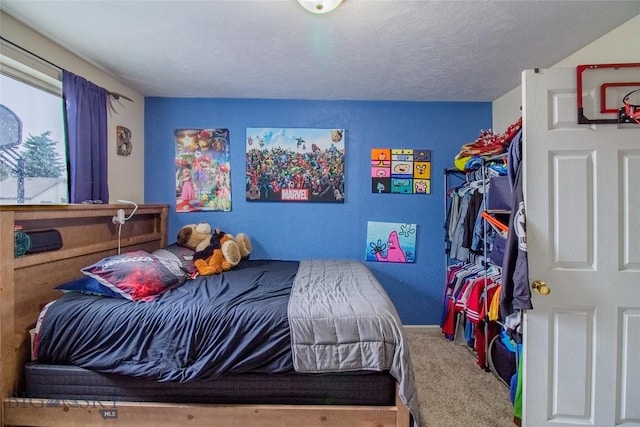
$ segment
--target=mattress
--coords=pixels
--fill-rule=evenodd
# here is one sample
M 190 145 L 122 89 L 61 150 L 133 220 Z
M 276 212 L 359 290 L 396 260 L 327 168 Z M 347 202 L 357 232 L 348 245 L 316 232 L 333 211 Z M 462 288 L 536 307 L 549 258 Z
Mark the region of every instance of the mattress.
M 250 374 L 224 375 L 213 381 L 165 382 L 114 374 L 104 374 L 73 366 L 43 364 L 32 362 L 25 366 L 25 389 L 22 397 L 37 397 L 51 400 L 122 401 L 221 404 L 271 404 L 394 405 L 396 380 L 387 372 L 374 372 L 368 371 L 327 374 L 301 374 L 292 372 L 281 374 Z

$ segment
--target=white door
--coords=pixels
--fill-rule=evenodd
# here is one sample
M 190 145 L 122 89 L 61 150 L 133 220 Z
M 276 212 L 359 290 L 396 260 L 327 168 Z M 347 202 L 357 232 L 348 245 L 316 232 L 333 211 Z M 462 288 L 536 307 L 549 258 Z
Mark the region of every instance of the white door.
M 533 309 L 524 315 L 523 426 L 528 427 L 563 426 L 640 426 L 640 125 L 578 125 L 576 117 L 576 73 L 574 69 L 551 69 L 523 72 L 524 172 L 528 259 L 530 281 L 544 281 L 552 291 L 546 297 L 535 293 L 532 297 Z

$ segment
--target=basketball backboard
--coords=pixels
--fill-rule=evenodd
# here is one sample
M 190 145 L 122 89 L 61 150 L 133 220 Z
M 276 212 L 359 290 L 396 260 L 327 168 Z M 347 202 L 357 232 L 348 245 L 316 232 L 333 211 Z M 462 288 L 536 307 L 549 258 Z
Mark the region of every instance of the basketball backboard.
M 623 106 L 623 98 L 632 91 L 640 88 L 640 63 L 620 63 L 618 64 L 598 64 L 580 65 L 576 67 L 577 75 L 577 111 L 579 124 L 602 124 L 619 123 L 619 111 Z

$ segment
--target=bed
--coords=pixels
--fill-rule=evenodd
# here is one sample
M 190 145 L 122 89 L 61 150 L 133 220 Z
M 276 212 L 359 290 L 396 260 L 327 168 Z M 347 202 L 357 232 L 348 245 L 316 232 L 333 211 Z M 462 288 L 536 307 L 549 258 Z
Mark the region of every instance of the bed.
M 246 260 L 229 273 L 167 283 L 167 289 L 143 302 L 54 290 L 57 285 L 78 279 L 78 272 L 90 266 L 127 256 L 138 261 L 141 254 L 155 254 L 169 247 L 166 234 L 167 205 L 141 205 L 133 218 L 122 228 L 121 255 L 117 255 L 117 229 L 110 220 L 119 205 L 1 208 L 2 276 L 1 326 L 3 425 L 187 425 L 298 426 L 402 426 L 417 425 L 418 409 L 411 362 L 397 313 L 376 279 L 362 263 L 345 260 L 304 260 L 300 261 Z M 62 233 L 63 249 L 15 258 L 11 257 L 14 224 L 27 229 L 55 228 Z M 207 323 L 212 313 L 224 316 Z M 37 333 L 29 335 L 39 318 Z M 124 324 L 136 325 L 134 329 L 122 329 Z M 119 339 L 134 335 L 139 341 Z M 38 360 L 30 363 L 33 351 Z

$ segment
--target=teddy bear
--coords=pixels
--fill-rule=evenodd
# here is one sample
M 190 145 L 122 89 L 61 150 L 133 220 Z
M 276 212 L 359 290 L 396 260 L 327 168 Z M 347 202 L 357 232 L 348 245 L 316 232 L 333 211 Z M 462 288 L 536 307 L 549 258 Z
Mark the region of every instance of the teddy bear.
M 182 227 L 178 232 L 176 242 L 178 245 L 197 251 L 198 245 L 201 245 L 201 250 L 208 245 L 211 238 L 212 232 L 210 225 L 206 223 L 200 223 L 198 224 L 189 224 Z
M 243 232 L 235 236 L 217 229 L 213 233 L 209 224 L 203 223 L 186 225 L 178 232 L 177 241 L 178 244 L 192 249 L 195 251 L 193 258 L 194 264 L 201 275 L 205 275 L 218 274 L 224 271 L 228 271 L 237 265 L 241 259 L 247 258 L 250 254 L 252 249 L 251 241 Z

